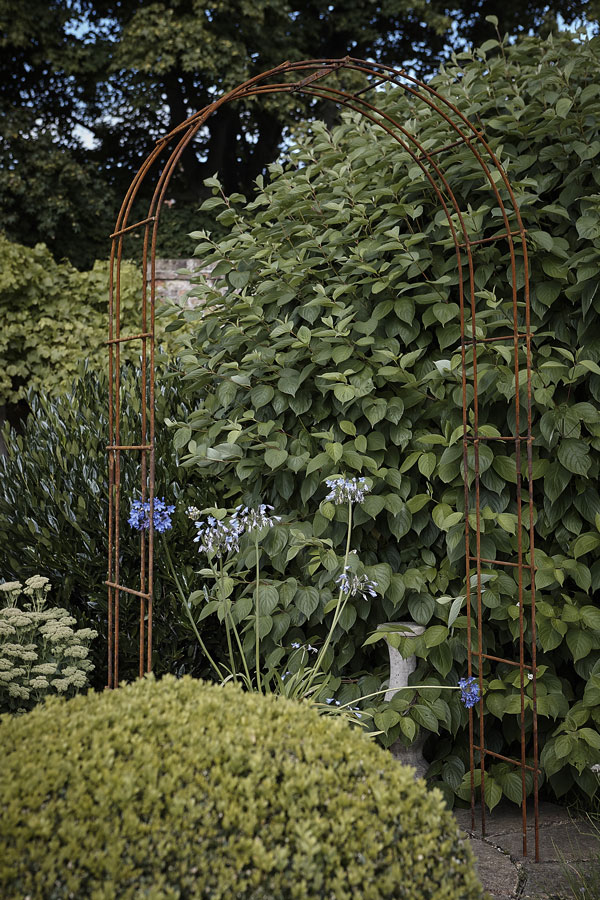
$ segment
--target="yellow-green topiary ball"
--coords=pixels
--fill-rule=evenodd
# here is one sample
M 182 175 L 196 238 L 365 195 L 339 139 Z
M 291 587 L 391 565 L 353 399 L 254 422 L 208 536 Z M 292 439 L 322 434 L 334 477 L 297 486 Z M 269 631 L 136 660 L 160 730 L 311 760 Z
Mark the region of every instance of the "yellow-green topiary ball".
M 481 900 L 482 892 L 473 869 L 471 852 L 437 791 L 431 791 L 366 737 L 340 719 L 322 718 L 312 708 L 282 698 L 245 693 L 233 685 L 219 686 L 168 676 L 157 682 L 149 678 L 110 692 L 65 699 L 53 698 L 24 716 L 0 720 L 0 743 L 3 759 L 0 769 L 0 896 L 5 900 L 67 900 L 125 900 L 144 897 L 148 900 L 351 900 Z

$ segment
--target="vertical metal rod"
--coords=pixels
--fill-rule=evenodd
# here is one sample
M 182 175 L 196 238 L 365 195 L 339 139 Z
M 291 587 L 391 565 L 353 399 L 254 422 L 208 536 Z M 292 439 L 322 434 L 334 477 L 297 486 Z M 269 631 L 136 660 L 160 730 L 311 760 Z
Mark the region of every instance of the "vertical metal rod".
M 149 495 L 151 511 L 148 538 L 148 591 L 149 595 L 148 604 L 147 649 L 146 671 L 151 673 L 152 667 L 153 613 L 154 579 L 154 520 L 153 513 L 155 490 L 155 352 L 155 305 L 156 301 L 155 288 L 155 262 L 156 240 L 159 213 L 157 209 L 152 235 L 151 258 L 151 281 L 150 310 L 152 338 L 150 342 L 149 402 L 150 412 L 150 436 Z
M 147 339 L 143 337 L 141 351 L 141 444 L 148 445 L 147 419 Z M 147 260 L 149 228 L 146 224 L 144 231 L 142 262 L 142 317 L 141 330 L 143 334 L 147 334 Z M 140 602 L 139 664 L 139 677 L 143 677 L 144 671 L 146 601 L 142 596 Z M 143 529 L 140 534 L 141 547 L 140 552 L 140 591 L 145 594 L 146 588 L 146 536 Z M 146 500 L 147 484 L 147 454 L 144 450 L 141 455 L 141 498 L 143 504 Z
M 477 325 L 476 314 L 476 303 L 474 277 L 472 277 L 470 285 L 470 295 L 473 368 L 473 442 L 475 494 L 476 544 L 477 613 L 477 638 L 478 678 L 480 694 L 479 707 L 479 743 L 481 747 L 485 748 L 485 731 L 483 688 L 483 620 L 481 566 L 481 540 L 479 428 L 478 389 L 478 356 L 476 334 Z M 485 749 L 480 754 L 481 789 L 481 821 L 482 835 L 485 836 L 486 828 L 485 799 Z M 469 251 L 469 264 L 472 270 L 472 256 Z M 468 470 L 464 477 L 468 479 Z
M 511 253 L 511 270 L 513 321 L 513 341 L 515 396 L 515 445 L 517 532 L 517 562 L 519 622 L 519 666 L 520 700 L 520 742 L 521 764 L 522 808 L 522 838 L 523 856 L 527 856 L 527 827 L 526 752 L 525 718 L 524 627 L 523 562 L 522 529 L 522 489 L 520 423 L 520 376 L 519 353 L 518 293 L 516 263 L 514 249 Z M 512 250 L 512 238 L 509 234 L 508 240 Z
M 473 673 L 472 660 L 472 623 L 470 569 L 470 533 L 469 512 L 470 500 L 468 474 L 468 406 L 465 319 L 465 303 L 463 279 L 459 278 L 459 287 L 460 333 L 461 349 L 462 418 L 463 422 L 463 473 L 465 524 L 465 570 L 466 592 L 467 628 L 467 674 L 470 679 Z M 470 791 L 471 830 L 475 831 L 475 813 L 476 795 L 474 779 L 475 764 L 474 759 L 474 717 L 473 708 L 468 709 L 469 747 Z M 460 258 L 460 249 L 456 250 Z
M 523 242 L 523 262 L 525 278 L 524 290 L 525 306 L 527 406 L 527 457 L 529 520 L 529 562 L 531 615 L 531 652 L 532 698 L 533 762 L 534 830 L 535 861 L 540 862 L 539 846 L 539 762 L 537 704 L 537 652 L 535 562 L 535 531 L 534 514 L 532 432 L 532 366 L 530 300 L 530 290 L 528 272 L 528 252 L 526 243 Z
M 120 524 L 120 488 L 121 484 L 120 463 L 120 456 L 121 450 L 113 450 L 115 463 L 114 536 L 114 562 L 113 569 L 115 583 L 120 584 L 119 560 Z M 121 347 L 120 343 L 115 343 L 115 354 L 114 387 L 115 394 L 114 411 L 114 439 L 117 446 L 121 443 L 120 434 L 121 429 L 120 420 L 121 416 L 120 401 L 120 376 L 121 368 L 120 357 Z M 113 687 L 117 688 L 119 681 L 119 630 L 120 608 L 120 589 L 114 588 L 114 599 Z M 121 298 L 121 271 L 123 240 L 122 236 L 118 238 L 117 257 L 114 331 L 115 338 L 120 338 Z
M 108 556 L 107 581 L 113 582 L 113 549 L 114 533 L 113 529 L 114 511 L 114 486 L 115 482 L 114 461 L 114 453 L 109 450 L 108 461 L 108 476 L 109 480 L 108 501 Z M 114 592 L 112 587 L 108 587 L 107 602 L 108 608 L 107 639 L 107 687 L 112 688 L 113 684 L 114 600 Z M 109 445 L 114 445 L 114 387 L 113 383 L 114 373 L 114 343 L 109 343 L 108 377 L 109 387 L 108 405 Z M 113 294 L 115 245 L 114 240 L 111 247 L 110 266 L 109 295 L 109 330 L 109 341 L 114 339 L 114 303 Z

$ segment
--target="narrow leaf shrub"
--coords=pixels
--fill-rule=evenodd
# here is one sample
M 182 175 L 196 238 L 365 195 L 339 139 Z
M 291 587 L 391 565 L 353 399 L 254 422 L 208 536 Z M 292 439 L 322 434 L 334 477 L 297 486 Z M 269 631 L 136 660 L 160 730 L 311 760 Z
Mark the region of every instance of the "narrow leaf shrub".
M 326 502 L 324 479 L 338 473 L 367 476 L 372 490 L 355 518 L 354 542 L 367 576 L 378 584 L 378 598 L 350 603 L 335 635 L 330 667 L 348 680 L 339 699 L 350 700 L 381 686 L 385 668 L 376 630 L 381 623 L 411 619 L 427 627 L 423 636 L 402 645 L 422 659 L 414 682 L 455 683 L 465 668 L 464 511 L 458 269 L 448 221 L 422 171 L 392 138 L 353 114 L 331 132 L 315 123 L 291 149 L 288 166 L 275 165 L 250 204 L 222 198 L 216 181 L 210 207 L 231 233 L 221 241 L 199 231 L 196 256 L 215 266 L 216 285 L 197 285 L 207 310 L 180 312 L 182 362 L 193 413 L 179 421 L 174 443 L 186 451 L 185 464 L 220 481 L 230 504 L 266 502 L 298 519 L 307 536 L 330 537 L 333 549 L 295 554 L 284 529 L 264 548 L 261 570 L 278 596 L 263 643 L 285 644 L 290 630 L 301 628 L 314 643 L 327 632 L 331 574 L 343 558 L 344 510 Z M 600 40 L 562 35 L 547 39 L 525 38 L 514 44 L 487 42 L 484 50 L 459 55 L 431 84 L 483 129 L 511 178 L 528 232 L 532 293 L 533 365 L 533 472 L 536 513 L 538 709 L 546 794 L 559 797 L 574 786 L 592 795 L 598 784 L 590 768 L 600 757 L 600 615 L 596 598 L 600 583 L 600 342 L 598 272 L 600 261 Z M 466 717 L 457 704 L 426 694 L 380 707 L 385 742 L 413 740 L 420 729 L 441 736 L 430 743 L 431 775 L 441 778 L 448 799 L 469 794 Z M 517 554 L 516 464 L 514 444 L 490 441 L 480 446 L 482 557 L 512 562 Z M 496 201 L 474 157 L 463 143 L 439 156 L 473 241 L 487 240 L 504 229 Z M 513 351 L 509 341 L 478 345 L 480 436 L 515 433 Z M 511 273 L 507 240 L 475 244 L 475 290 L 481 336 L 499 336 L 512 329 Z M 511 568 L 484 566 L 484 650 L 495 657 L 514 658 L 519 626 L 518 590 Z M 519 757 L 519 674 L 513 667 L 485 662 L 486 745 L 506 756 Z M 430 149 L 453 143 L 456 136 L 428 106 L 395 89 L 377 99 Z M 521 799 L 521 781 L 509 763 L 495 763 L 486 772 L 486 802 Z M 532 694 L 526 686 L 526 730 L 531 733 Z M 523 256 L 517 246 L 517 285 L 523 285 Z M 521 423 L 525 417 L 525 376 L 521 376 Z M 473 488 L 473 454 L 469 454 L 466 477 Z
M 0 828 L 0 886 L 3 897 L 30 896 L 45 900 L 70 896 L 128 900 L 141 897 L 180 898 L 311 900 L 320 897 L 332 900 L 424 900 L 480 900 L 483 895 L 474 871 L 471 851 L 437 790 L 431 791 L 366 737 L 340 720 L 323 719 L 312 708 L 278 697 L 249 694 L 230 684 L 224 687 L 168 676 L 157 682 L 149 678 L 112 692 L 50 702 L 22 718 L 0 722 L 3 763 L 0 772 L 3 812 Z
M 107 590 L 104 584 L 107 574 L 108 472 L 106 446 L 108 442 L 108 379 L 84 366 L 69 392 L 55 397 L 29 391 L 28 402 L 31 410 L 21 435 L 6 425 L 3 433 L 8 455 L 0 457 L 0 577 L 8 581 L 21 580 L 42 571 L 52 580 L 55 602 L 69 611 L 79 624 L 96 629 L 99 635 L 92 648 L 94 687 L 106 685 Z M 183 512 L 188 502 L 202 505 L 213 495 L 202 482 L 188 487 L 189 476 L 172 450 L 169 433 L 163 423 L 165 417 L 187 415 L 189 408 L 182 403 L 177 385 L 171 385 L 162 364 L 162 383 L 156 388 L 157 462 L 157 491 L 178 504 L 180 542 L 172 547 L 182 580 L 192 585 L 197 564 L 192 525 Z M 191 628 L 168 576 L 160 540 L 156 541 L 155 561 L 154 649 L 156 671 L 208 673 L 199 654 Z M 140 495 L 139 455 L 121 454 L 122 539 L 121 582 L 135 589 L 139 584 L 139 537 L 127 524 L 130 501 Z M 129 679 L 137 675 L 139 608 L 137 600 L 121 596 L 121 675 Z M 139 381 L 133 369 L 122 373 L 122 440 L 138 444 L 140 421 Z M 212 642 L 210 626 L 205 640 Z

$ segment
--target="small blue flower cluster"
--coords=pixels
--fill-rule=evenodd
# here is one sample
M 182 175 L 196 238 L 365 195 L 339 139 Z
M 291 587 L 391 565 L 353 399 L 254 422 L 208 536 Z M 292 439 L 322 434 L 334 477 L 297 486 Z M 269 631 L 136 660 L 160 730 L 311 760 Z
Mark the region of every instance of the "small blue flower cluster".
M 165 498 L 155 498 L 153 502 L 153 522 L 154 530 L 158 532 L 163 533 L 172 527 L 171 515 L 175 510 L 175 505 L 166 506 Z M 148 529 L 150 526 L 150 501 L 134 500 L 131 504 L 130 514 L 128 520 L 129 525 L 139 531 Z
M 267 511 L 274 508 L 264 504 L 255 509 L 238 506 L 228 522 L 209 516 L 205 523 L 201 521 L 196 521 L 197 534 L 193 541 L 200 544 L 199 551 L 209 555 L 215 555 L 218 559 L 230 552 L 239 550 L 239 542 L 242 534 L 267 527 L 271 527 L 281 521 L 281 517 L 268 515 Z
M 369 490 L 366 480 L 363 478 L 358 478 L 346 479 L 341 478 L 337 479 L 327 479 L 325 483 L 331 492 L 326 496 L 325 500 L 330 501 L 337 505 L 348 502 L 362 502 L 365 495 Z
M 473 708 L 479 701 L 481 696 L 478 682 L 475 677 L 471 677 L 467 678 L 459 679 L 458 685 L 461 690 L 461 700 L 466 708 Z
M 370 580 L 364 575 L 361 576 L 351 573 L 347 567 L 342 574 L 335 580 L 339 586 L 342 593 L 348 596 L 359 596 L 364 600 L 368 600 L 368 595 L 373 598 L 376 597 L 376 591 L 377 583 Z

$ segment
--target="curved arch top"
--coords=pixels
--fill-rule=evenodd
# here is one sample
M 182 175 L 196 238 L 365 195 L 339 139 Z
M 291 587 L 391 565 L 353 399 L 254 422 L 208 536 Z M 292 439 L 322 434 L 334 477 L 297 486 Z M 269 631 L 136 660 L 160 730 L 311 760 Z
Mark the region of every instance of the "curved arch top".
M 504 338 L 513 344 L 515 385 L 514 435 L 502 439 L 514 441 L 517 475 L 518 554 L 515 562 L 521 611 L 523 607 L 524 581 L 530 581 L 532 642 L 529 651 L 533 675 L 534 707 L 533 753 L 536 853 L 538 859 L 537 797 L 538 773 L 537 720 L 535 710 L 536 684 L 533 481 L 531 477 L 531 327 L 526 233 L 513 189 L 503 167 L 482 133 L 452 101 L 406 71 L 348 56 L 343 58 L 287 61 L 240 84 L 193 115 L 158 140 L 133 179 L 119 211 L 112 239 L 109 302 L 109 475 L 108 654 L 109 686 L 117 687 L 119 675 L 119 613 L 121 592 L 140 599 L 140 674 L 151 670 L 154 536 L 152 526 L 141 539 L 140 584 L 134 588 L 119 583 L 120 515 L 120 460 L 122 452 L 140 452 L 141 499 L 154 503 L 154 327 L 156 294 L 155 271 L 156 244 L 160 215 L 166 192 L 181 155 L 215 111 L 227 103 L 267 94 L 294 93 L 331 102 L 357 113 L 394 139 L 427 180 L 447 221 L 458 272 L 457 286 L 461 325 L 462 394 L 467 615 L 468 675 L 472 675 L 475 666 L 481 689 L 484 660 L 492 658 L 483 653 L 482 564 L 480 545 L 479 473 L 479 413 L 477 397 L 477 347 L 485 341 L 499 339 L 478 336 L 475 328 L 476 314 L 474 249 L 481 243 L 505 241 L 509 249 L 512 305 L 512 331 Z M 467 148 L 480 171 L 499 212 L 497 233 L 478 239 L 470 236 L 466 218 L 443 164 L 445 155 L 461 145 Z M 137 229 L 143 230 L 143 273 L 150 272 L 142 290 L 140 331 L 135 335 L 120 335 L 120 275 L 124 237 Z M 120 435 L 120 346 L 125 340 L 141 341 L 141 434 L 139 446 L 122 446 Z M 377 89 L 388 85 L 401 89 L 436 115 L 451 140 L 436 146 L 426 146 L 401 122 L 377 105 Z M 484 702 L 480 702 L 476 737 L 473 710 L 469 716 L 470 759 L 473 828 L 475 753 L 479 758 L 483 791 L 486 757 L 497 755 L 485 747 Z M 142 186 L 150 177 L 156 181 L 146 218 L 130 224 L 131 211 Z M 352 94 L 327 80 L 345 70 L 360 74 L 367 84 Z M 526 756 L 523 704 L 521 720 L 521 759 L 513 762 L 521 768 L 523 791 L 524 853 L 527 849 L 525 786 Z M 518 666 L 521 674 L 521 697 L 525 688 L 525 623 L 521 612 Z M 526 405 L 520 399 L 519 353 L 525 356 Z M 473 492 L 468 489 L 467 452 L 472 444 L 475 472 Z M 528 501 L 522 503 L 521 462 L 528 466 Z M 522 259 L 524 284 L 518 289 L 517 252 Z M 522 541 L 523 528 L 528 534 L 529 551 L 526 555 Z M 474 512 L 475 528 L 470 528 L 468 511 Z M 472 625 L 472 600 L 476 611 L 476 627 Z M 477 596 L 471 598 L 473 573 Z M 485 830 L 485 810 L 482 805 L 482 826 Z

